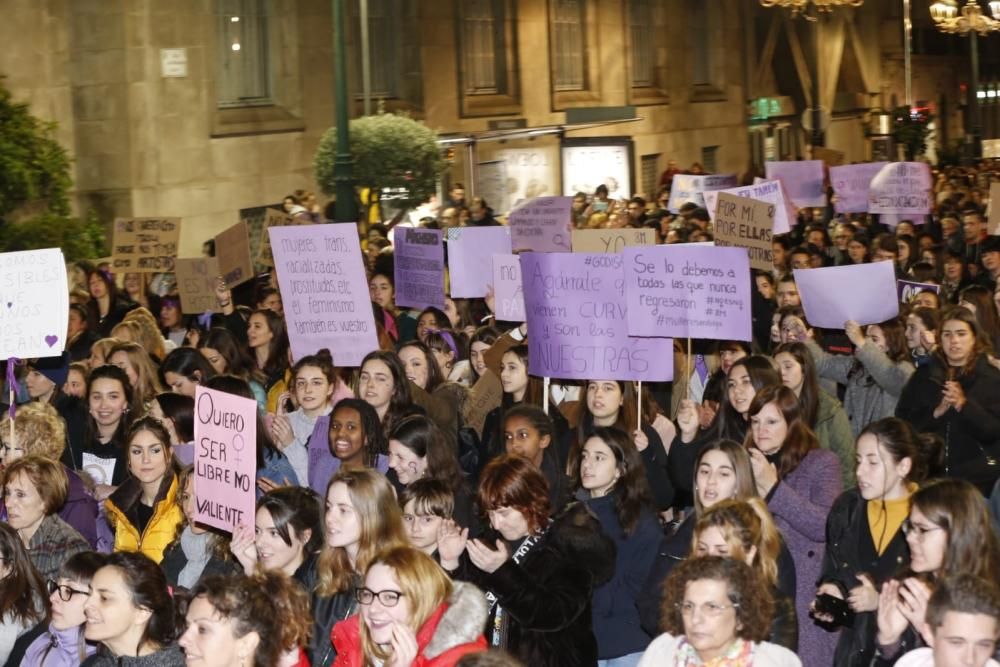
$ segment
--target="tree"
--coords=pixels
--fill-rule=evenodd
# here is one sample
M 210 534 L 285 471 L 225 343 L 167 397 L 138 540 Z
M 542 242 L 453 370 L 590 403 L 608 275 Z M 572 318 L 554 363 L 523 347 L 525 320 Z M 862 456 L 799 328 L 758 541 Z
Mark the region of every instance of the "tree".
M 931 131 L 929 125 L 935 116 L 925 109 L 912 109 L 907 106 L 896 107 L 893 113 L 893 126 L 892 135 L 895 143 L 904 147 L 907 161 L 911 161 L 926 151 L 928 138 Z
M 29 203 L 41 203 L 49 212 L 60 215 L 69 215 L 68 191 L 71 185 L 70 170 L 70 160 L 67 152 L 53 137 L 57 123 L 43 121 L 32 115 L 27 104 L 14 102 L 10 91 L 3 86 L 0 78 L 0 222 L 4 222 L 12 212 Z
M 0 235 L 0 252 L 10 252 L 46 248 L 61 248 L 67 263 L 82 259 L 93 259 L 105 257 L 109 254 L 104 223 L 99 222 L 95 212 L 91 211 L 85 218 L 72 218 L 52 213 L 46 213 L 18 223 L 6 225 Z
M 354 173 L 359 187 L 367 187 L 377 194 L 384 189 L 393 189 L 403 193 L 394 203 L 406 208 L 414 207 L 425 201 L 436 192 L 438 180 L 445 166 L 434 132 L 421 123 L 405 116 L 385 113 L 353 119 L 349 128 L 351 154 L 354 161 Z M 334 167 L 336 156 L 336 128 L 332 127 L 322 137 L 315 158 L 316 179 L 325 194 L 331 195 L 335 192 Z

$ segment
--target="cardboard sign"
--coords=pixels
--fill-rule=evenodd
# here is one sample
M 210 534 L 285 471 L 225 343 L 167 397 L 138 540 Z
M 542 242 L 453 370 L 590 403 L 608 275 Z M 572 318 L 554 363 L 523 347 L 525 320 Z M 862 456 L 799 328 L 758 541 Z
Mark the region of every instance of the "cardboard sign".
M 889 261 L 810 269 L 795 269 L 793 273 L 806 317 L 811 326 L 842 330 L 846 321 L 852 320 L 861 325 L 880 323 L 898 316 L 899 310 L 894 263 Z
M 917 162 L 900 162 L 886 164 L 872 179 L 869 192 L 869 213 L 907 215 L 925 215 L 930 213 L 933 204 L 932 181 L 929 165 Z
M 704 192 L 734 188 L 738 183 L 737 176 L 733 174 L 717 175 L 698 175 L 678 174 L 673 177 L 670 197 L 668 201 L 668 210 L 672 213 L 677 213 L 684 204 L 693 203 L 700 207 L 706 207 Z
M 140 272 L 153 273 L 173 271 L 180 234 L 180 218 L 119 218 L 114 221 L 112 249 L 113 272 Z
M 256 460 L 256 427 L 257 405 L 255 400 L 198 386 L 196 390 L 194 431 L 195 443 L 194 485 L 196 522 L 230 532 L 240 525 L 253 526 L 255 514 Z
M 451 298 L 477 298 L 485 296 L 490 282 L 489 272 L 483 269 L 490 266 L 493 254 L 510 254 L 512 247 L 509 227 L 478 227 L 448 228 L 447 239 L 450 292 Z
M 750 186 L 705 193 L 706 207 L 713 223 L 719 197 L 723 192 L 734 196 L 755 199 L 775 206 L 775 217 L 773 227 L 773 234 L 781 234 L 790 232 L 796 213 L 794 207 L 787 198 L 780 181 L 772 180 L 768 181 L 760 181 Z
M 473 428 L 481 437 L 485 419 L 489 412 L 500 405 L 503 394 L 503 389 L 500 380 L 494 372 L 487 368 L 477 381 L 469 390 L 463 417 L 464 424 Z
M 657 241 L 657 235 L 655 230 L 650 228 L 623 228 L 613 229 L 573 230 L 572 235 L 572 246 L 573 252 L 584 253 L 614 253 L 621 252 L 626 247 L 655 245 Z
M 367 280 L 356 226 L 351 224 L 322 224 L 270 228 L 269 232 L 277 270 L 278 280 L 293 358 L 299 359 L 324 347 L 331 351 L 336 365 L 340 367 L 357 367 L 367 353 L 379 348 Z
M 750 341 L 752 337 L 751 320 L 750 266 L 747 254 L 742 248 L 694 247 L 685 244 L 674 244 L 645 248 L 628 248 L 623 252 L 628 320 L 628 333 L 637 336 L 689 337 L 706 339 Z
M 240 222 L 215 236 L 216 257 L 218 260 L 219 270 L 227 286 L 232 288 L 254 278 L 255 274 L 250 251 L 248 228 L 245 220 Z
M 394 268 L 395 302 L 398 306 L 419 309 L 434 307 L 443 310 L 445 306 L 443 232 L 438 230 L 405 227 L 396 229 L 394 244 Z
M 520 204 L 513 209 L 509 216 L 509 226 L 511 230 L 512 248 L 514 252 L 528 251 L 545 252 L 569 252 L 571 248 L 572 214 L 572 197 L 537 197 Z
M 837 213 L 867 212 L 870 186 L 872 180 L 888 162 L 876 162 L 834 167 L 830 168 L 830 180 L 835 193 L 834 208 Z
M 901 280 L 897 280 L 897 287 L 899 298 L 899 302 L 905 304 L 911 303 L 918 294 L 929 291 L 939 295 L 940 291 L 940 285 L 932 283 L 921 283 L 913 281 Z
M 990 183 L 989 196 L 989 200 L 986 213 L 987 223 L 987 230 L 989 235 L 1000 235 L 1000 215 L 993 217 L 992 212 L 995 200 L 1000 207 L 1000 181 L 994 181 Z
M 282 209 L 268 208 L 265 213 L 264 228 L 264 232 L 261 236 L 256 263 L 264 266 L 271 267 L 276 266 L 271 247 L 271 242 L 268 230 L 273 227 L 279 227 L 288 226 L 293 224 L 293 218 Z
M 492 267 L 495 307 L 495 316 L 499 321 L 518 322 L 524 322 L 526 317 L 525 313 L 520 258 L 516 255 L 493 255 L 492 260 Z
M 69 305 L 67 273 L 62 251 L 57 248 L 0 253 L 0 359 L 16 358 L 23 359 L 60 356 L 65 348 Z
M 525 303 L 529 335 L 529 372 L 533 375 L 568 379 L 649 380 L 670 380 L 673 375 L 673 341 L 662 338 L 629 337 L 622 254 L 528 253 L 521 256 Z
M 798 208 L 826 206 L 826 195 L 824 185 L 824 164 L 822 160 L 808 160 L 801 161 L 765 162 L 766 179 L 771 180 L 780 180 L 789 199 Z
M 217 310 L 217 299 L 215 288 L 220 272 L 218 258 L 183 258 L 176 260 L 175 269 L 177 288 L 181 303 L 182 312 L 186 314 L 200 314 Z
M 773 270 L 772 235 L 776 208 L 773 204 L 743 197 L 738 197 L 722 192 L 718 198 L 718 203 L 714 226 L 714 243 L 718 246 L 735 246 L 747 249 L 751 268 L 769 272 Z
M 835 167 L 843 164 L 845 157 L 845 153 L 843 152 L 815 145 L 812 149 L 812 158 L 823 161 L 828 167 Z

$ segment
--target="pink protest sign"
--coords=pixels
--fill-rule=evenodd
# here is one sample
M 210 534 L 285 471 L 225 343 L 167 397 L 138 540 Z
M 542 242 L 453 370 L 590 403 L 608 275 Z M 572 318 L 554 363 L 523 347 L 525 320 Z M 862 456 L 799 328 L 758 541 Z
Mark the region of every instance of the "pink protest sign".
M 492 264 L 495 307 L 495 315 L 498 321 L 525 322 L 525 313 L 520 260 L 517 255 L 510 254 L 502 255 L 498 254 L 492 257 Z
M 529 335 L 529 371 L 531 375 L 570 379 L 649 380 L 671 380 L 673 375 L 673 341 L 665 338 L 638 338 L 629 336 L 622 255 L 617 254 L 545 253 L 521 254 L 522 277 Z
M 421 309 L 433 307 L 443 310 L 445 306 L 443 232 L 439 230 L 412 228 L 398 228 L 394 237 L 395 303 L 399 306 Z
M 321 224 L 313 225 L 272 227 L 268 229 L 293 357 L 298 359 L 324 348 L 331 350 L 336 366 L 356 368 L 367 353 L 379 348 L 370 296 L 356 226 L 347 224 Z
M 834 206 L 837 213 L 868 212 L 868 198 L 871 181 L 888 162 L 876 162 L 830 167 L 830 179 L 835 195 Z
M 800 208 L 809 207 L 821 207 L 826 205 L 826 196 L 824 188 L 824 162 L 820 160 L 765 162 L 766 176 L 768 180 L 776 179 L 781 181 L 787 196 L 794 205 Z
M 899 308 L 894 263 L 889 261 L 811 269 L 795 269 L 793 273 L 806 317 L 811 326 L 842 330 L 846 321 L 852 320 L 864 325 L 883 322 L 899 315 Z
M 509 213 L 509 225 L 511 232 L 512 248 L 514 252 L 526 251 L 547 252 L 571 252 L 571 217 L 572 197 L 538 197 L 521 203 Z
M 781 234 L 790 232 L 792 224 L 795 219 L 795 209 L 786 196 L 780 180 L 763 180 L 753 185 L 716 191 L 705 191 L 704 196 L 706 208 L 714 224 L 719 194 L 724 193 L 765 202 L 775 206 L 775 213 L 773 229 L 773 234 Z
M 648 247 L 630 247 L 623 250 L 628 322 L 628 333 L 637 336 L 687 337 L 720 340 L 751 341 L 751 305 L 749 256 L 743 247 L 692 246 L 686 243 Z
M 510 254 L 512 249 L 510 233 L 510 228 L 502 226 L 491 227 L 471 227 L 451 228 L 447 230 L 447 242 L 450 292 L 451 298 L 477 298 L 485 296 L 490 282 L 489 268 L 494 254 Z
M 255 400 L 197 386 L 196 390 L 194 434 L 195 438 L 194 483 L 197 522 L 229 532 L 239 525 L 253 526 L 255 511 L 256 463 L 256 425 L 257 405 Z
M 930 213 L 933 201 L 932 188 L 932 178 L 928 164 L 916 162 L 887 163 L 873 178 L 870 185 L 868 213 L 882 214 L 923 215 Z

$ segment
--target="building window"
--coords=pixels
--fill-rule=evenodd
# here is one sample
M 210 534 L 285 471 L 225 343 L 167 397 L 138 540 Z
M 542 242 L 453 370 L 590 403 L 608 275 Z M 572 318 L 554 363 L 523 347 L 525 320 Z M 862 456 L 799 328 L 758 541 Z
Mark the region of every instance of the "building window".
M 218 106 L 222 108 L 272 105 L 269 48 L 267 4 L 266 0 L 217 0 L 217 34 L 219 51 L 217 88 Z
M 505 77 L 501 75 L 504 61 L 503 51 L 505 47 L 503 36 L 504 14 L 504 3 L 493 0 L 465 0 L 459 4 L 463 10 L 461 19 L 463 44 L 464 83 L 465 93 L 470 95 L 503 93 L 502 84 Z
M 694 0 L 687 5 L 691 22 L 690 33 L 693 37 L 693 48 L 691 52 L 693 66 L 692 71 L 692 83 L 696 86 L 711 86 L 715 84 L 714 67 L 714 55 L 713 42 L 714 28 L 711 22 L 712 18 L 710 3 L 706 0 Z
M 403 10 L 400 0 L 367 0 L 368 43 L 371 92 L 372 98 L 395 98 L 400 96 L 400 48 L 403 39 L 400 34 L 401 20 Z M 356 55 L 354 59 L 355 79 L 357 81 L 358 97 L 362 96 L 363 84 L 362 51 L 360 25 L 360 2 L 351 2 L 354 24 L 359 27 L 353 37 L 356 47 Z
M 630 45 L 630 83 L 633 88 L 651 87 L 655 85 L 655 69 L 656 65 L 655 42 L 655 33 L 650 32 L 650 26 L 654 26 L 653 7 L 653 0 L 628 0 L 628 12 Z
M 552 15 L 552 40 L 553 86 L 555 91 L 578 91 L 586 89 L 586 13 L 585 0 L 553 0 Z
M 717 173 L 717 157 L 719 146 L 706 146 L 701 148 L 701 163 L 705 173 L 712 174 Z
M 641 182 L 642 192 L 650 199 L 655 198 L 659 176 L 658 165 L 661 154 L 649 154 L 641 156 Z

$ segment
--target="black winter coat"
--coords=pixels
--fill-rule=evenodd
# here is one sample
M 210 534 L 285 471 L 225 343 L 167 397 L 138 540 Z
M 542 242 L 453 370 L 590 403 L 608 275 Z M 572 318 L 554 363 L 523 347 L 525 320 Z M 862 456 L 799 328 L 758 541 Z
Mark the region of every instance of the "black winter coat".
M 527 665 L 534 667 L 588 667 L 597 665 L 598 656 L 597 643 L 592 627 L 591 597 L 595 588 L 610 578 L 614 571 L 616 553 L 614 543 L 602 533 L 599 522 L 583 504 L 575 503 L 553 521 L 544 537 L 533 547 L 519 564 L 510 559 L 491 574 L 471 567 L 471 578 L 479 587 L 496 595 L 508 619 L 507 645 L 503 648 Z M 493 627 L 495 609 L 491 609 L 488 629 Z
M 188 560 L 181 545 L 180 539 L 177 539 L 166 548 L 163 559 L 160 564 L 170 586 L 176 588 L 181 571 L 187 566 Z M 242 570 L 237 562 L 220 558 L 212 554 L 208 560 L 198 580 L 211 576 L 227 576 L 241 574 Z

